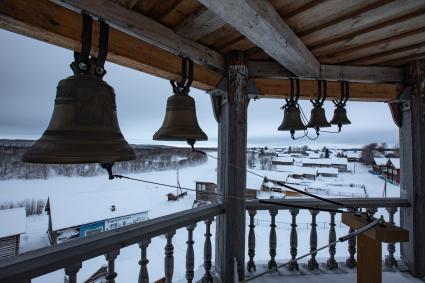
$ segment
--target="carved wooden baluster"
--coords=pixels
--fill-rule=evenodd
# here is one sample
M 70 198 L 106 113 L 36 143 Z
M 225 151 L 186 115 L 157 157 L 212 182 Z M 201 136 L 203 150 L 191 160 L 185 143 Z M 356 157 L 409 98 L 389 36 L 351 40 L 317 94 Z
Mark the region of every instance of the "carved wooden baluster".
M 204 235 L 205 236 L 204 251 L 204 265 L 205 273 L 202 279 L 202 283 L 208 283 L 213 282 L 213 278 L 211 274 L 211 270 L 212 264 L 211 262 L 212 254 L 211 237 L 212 235 L 210 231 L 210 227 L 213 220 L 214 219 L 208 219 L 206 220 L 205 221 L 206 227 L 206 231 Z
M 291 226 L 290 241 L 290 249 L 291 259 L 293 260 L 295 259 L 297 255 L 297 251 L 298 239 L 296 227 L 297 227 L 296 221 L 296 217 L 299 212 L 299 209 L 292 209 L 288 210 L 290 211 L 292 218 Z M 298 262 L 294 261 L 288 265 L 289 270 L 293 271 L 294 270 L 299 270 Z
M 68 281 L 65 280 L 65 282 L 70 283 L 77 283 L 77 274 L 81 267 L 82 267 L 82 262 L 65 267 L 65 273 L 68 277 Z
M 117 274 L 115 271 L 115 259 L 116 259 L 120 252 L 119 250 L 114 250 L 105 254 L 105 257 L 108 262 L 108 273 L 106 277 L 105 278 L 107 281 L 107 283 L 115 283 L 115 279 L 117 275 Z
M 331 244 L 332 243 L 336 241 L 336 236 L 335 225 L 336 227 L 335 220 L 335 212 L 330 212 L 330 221 L 329 226 L 330 224 L 329 234 L 329 238 L 328 242 L 332 245 L 329 246 L 329 251 L 330 257 L 327 261 L 327 267 L 330 269 L 334 269 L 338 268 L 338 264 L 335 259 L 336 249 L 336 244 Z
M 276 231 L 275 218 L 278 213 L 278 209 L 270 209 L 269 212 L 271 216 L 270 232 L 269 237 L 269 253 L 271 258 L 269 262 L 268 263 L 268 268 L 270 269 L 277 266 L 277 264 L 275 260 L 276 252 L 277 240 Z
M 149 260 L 147 258 L 147 248 L 151 242 L 151 239 L 147 239 L 139 243 L 139 246 L 141 250 L 141 259 L 139 262 L 140 267 L 138 283 L 149 283 L 149 276 L 148 272 L 147 265 L 149 262 Z
M 397 262 L 395 258 L 394 259 L 395 247 L 395 243 L 388 243 L 387 248 L 388 252 L 388 256 L 385 259 L 385 265 L 389 267 L 397 267 Z M 397 211 L 397 207 L 389 207 L 385 209 L 388 211 L 389 215 L 389 223 L 394 224 L 394 215 Z
M 186 278 L 188 283 L 192 283 L 192 281 L 194 277 L 194 254 L 193 243 L 194 245 L 193 236 L 193 231 L 196 227 L 196 223 L 191 225 L 190 224 L 187 228 L 188 234 L 187 246 L 186 257 Z
M 357 266 L 357 262 L 355 258 L 356 248 L 356 237 L 355 237 L 348 239 L 348 248 L 349 256 L 346 260 L 346 263 L 347 267 L 352 268 L 356 267 Z M 350 227 L 349 229 L 349 233 L 353 233 L 355 230 L 355 229 Z M 349 209 L 349 211 L 354 211 L 353 209 Z
M 310 210 L 310 212 L 312 216 L 311 228 L 310 239 L 310 252 L 316 251 L 317 247 L 317 228 L 316 217 L 319 212 L 320 211 L 314 210 Z M 311 258 L 308 262 L 308 269 L 311 270 L 318 269 L 319 267 L 316 258 L 315 258 L 317 253 L 315 252 L 311 254 Z
M 165 257 L 164 261 L 165 275 L 165 282 L 168 283 L 172 283 L 172 280 L 174 268 L 174 258 L 173 254 L 174 250 L 174 247 L 172 243 L 172 239 L 175 234 L 175 231 L 171 231 L 165 234 L 167 241 L 167 243 L 165 247 Z
M 256 266 L 254 261 L 255 251 L 255 232 L 254 230 L 255 226 L 254 222 L 254 218 L 256 214 L 256 210 L 250 210 L 248 211 L 250 218 L 249 230 L 248 241 L 248 250 L 249 260 L 247 264 L 247 270 L 250 272 L 255 272 L 256 270 Z

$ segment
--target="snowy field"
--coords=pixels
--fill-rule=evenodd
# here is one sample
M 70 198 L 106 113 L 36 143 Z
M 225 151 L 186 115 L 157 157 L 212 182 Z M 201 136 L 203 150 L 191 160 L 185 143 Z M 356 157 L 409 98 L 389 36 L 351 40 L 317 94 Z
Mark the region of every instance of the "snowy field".
M 128 205 L 140 207 L 140 211 L 149 211 L 149 217 L 152 218 L 192 208 L 196 193 L 189 191 L 186 197 L 175 202 L 167 201 L 166 194 L 176 190 L 123 179 L 110 180 L 105 176 L 89 177 L 57 177 L 46 180 L 10 180 L 0 182 L 0 203 L 8 201 L 21 201 L 27 199 L 46 199 L 54 194 L 78 196 L 82 198 L 93 198 L 95 206 L 96 196 L 100 194 L 120 198 L 125 198 Z M 333 186 L 329 184 L 357 184 L 364 185 L 368 197 L 382 197 L 384 185 L 384 181 L 377 176 L 368 173 L 368 168 L 356 163 L 356 174 L 348 173 L 341 173 L 335 178 L 319 178 L 311 183 L 311 187 L 322 188 L 323 195 L 327 197 L 334 197 L 334 192 L 355 190 L 347 186 Z M 116 262 L 117 282 L 137 282 L 139 270 L 140 250 L 136 244 L 121 250 Z M 48 224 L 48 219 L 47 215 L 27 217 L 27 228 L 22 240 L 22 248 L 23 252 L 49 245 L 46 232 Z M 180 169 L 179 173 L 181 186 L 195 189 L 195 181 L 216 181 L 216 173 L 217 161 L 209 158 L 208 162 L 196 167 Z M 258 211 L 256 218 L 256 261 L 263 261 L 269 259 L 268 246 L 270 217 L 267 211 Z M 290 214 L 285 210 L 280 210 L 276 218 L 277 224 L 277 258 L 281 262 L 290 257 L 289 252 Z M 163 277 L 163 270 L 165 237 L 155 237 L 148 248 L 149 272 L 152 281 Z M 179 229 L 173 239 L 175 262 L 174 277 L 175 281 L 184 278 L 187 233 L 186 229 Z M 306 211 L 301 211 L 297 218 L 298 230 L 298 255 L 309 251 L 309 244 L 311 215 Z M 132 174 L 128 176 L 176 185 L 176 170 Z M 199 269 L 203 261 L 203 248 L 205 227 L 204 223 L 198 223 L 194 233 L 195 269 Z M 106 262 L 103 256 L 84 262 L 78 276 L 79 282 L 83 282 Z M 318 231 L 318 246 L 326 244 L 328 240 L 329 223 L 329 214 L 321 212 L 317 217 Z M 32 282 L 63 282 L 64 271 L 60 270 L 36 279 Z M 338 261 L 344 261 L 348 254 L 347 245 L 344 243 L 337 246 L 336 256 Z M 387 183 L 387 196 L 399 197 L 399 187 Z M 337 217 L 336 233 L 338 237 L 347 233 L 348 228 L 340 223 L 341 218 Z M 67 203 L 70 216 L 78 207 L 78 203 Z M 318 253 L 317 258 L 323 262 L 328 256 L 328 250 Z M 387 219 L 387 212 L 383 209 L 379 209 L 378 215 L 382 214 Z M 258 196 L 265 199 L 271 196 L 266 193 L 262 193 Z M 213 238 L 215 234 L 215 223 L 212 227 Z M 397 257 L 400 251 L 397 245 Z M 382 253 L 387 253 L 385 246 Z M 397 223 L 399 218 L 397 213 L 396 218 Z

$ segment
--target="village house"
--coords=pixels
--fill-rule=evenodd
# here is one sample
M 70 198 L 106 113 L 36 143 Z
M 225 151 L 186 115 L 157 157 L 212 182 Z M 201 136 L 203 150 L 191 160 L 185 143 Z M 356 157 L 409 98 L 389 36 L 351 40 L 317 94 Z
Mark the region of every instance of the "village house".
M 277 156 L 279 157 L 273 157 L 272 160 L 272 165 L 293 165 L 294 163 L 294 158 L 289 156 L 283 157 Z
M 20 236 L 25 233 L 26 229 L 26 213 L 25 208 L 21 207 L 20 208 L 16 208 L 0 210 L 0 259 L 5 257 L 14 256 L 18 254 L 20 249 Z
M 387 164 L 385 171 L 386 179 L 390 181 L 395 184 L 399 184 L 400 182 L 400 159 L 398 158 L 389 158 Z
M 381 174 L 385 171 L 386 171 L 387 164 L 388 162 L 388 158 L 380 157 L 376 157 L 373 159 L 373 163 L 372 168 L 374 173 L 375 172 L 377 174 Z
M 83 238 L 87 236 L 133 224 L 148 220 L 148 211 L 143 211 L 136 205 L 129 204 L 124 197 L 120 198 L 115 194 L 106 193 L 102 194 L 97 193 L 95 194 L 86 194 L 84 198 L 71 195 L 53 195 L 49 196 L 45 209 L 48 214 L 49 221 L 48 226 L 48 234 L 51 244 L 56 244 L 65 242 L 75 238 Z
M 322 167 L 317 169 L 317 176 L 326 177 L 338 177 L 338 172 L 339 172 L 337 168 L 330 168 Z
M 347 158 L 331 158 L 331 167 L 334 168 L 338 169 L 338 172 L 347 172 L 348 170 L 348 162 Z

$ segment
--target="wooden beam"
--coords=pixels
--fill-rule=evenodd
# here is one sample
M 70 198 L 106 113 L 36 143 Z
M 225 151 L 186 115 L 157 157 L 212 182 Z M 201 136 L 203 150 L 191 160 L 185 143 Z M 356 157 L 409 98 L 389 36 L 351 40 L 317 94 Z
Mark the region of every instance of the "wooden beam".
M 298 76 L 313 77 L 317 77 L 319 73 L 320 64 L 314 56 L 306 47 L 303 43 L 282 19 L 272 6 L 269 1 L 257 0 L 198 0 L 204 5 L 215 13 L 223 20 L 232 26 L 236 29 L 253 43 L 264 50 L 270 56 L 289 70 Z
M 321 65 L 320 79 L 332 81 L 337 81 L 344 80 L 352 82 L 359 82 L 382 83 L 382 82 L 397 83 L 403 82 L 403 69 L 390 67 L 349 66 L 339 65 Z M 279 63 L 271 61 L 249 61 L 248 64 L 250 78 L 285 78 L 296 77 Z
M 217 52 L 196 42 L 187 39 L 177 34 L 171 29 L 139 13 L 126 8 L 113 2 L 106 0 L 57 0 L 52 2 L 54 2 L 67 7 L 71 7 L 78 10 L 85 10 L 95 15 L 105 19 L 107 23 L 124 32 L 137 38 L 173 53 L 177 55 L 183 55 L 188 57 L 198 64 L 203 64 L 219 70 L 224 70 L 224 57 Z
M 355 82 L 349 84 L 350 90 L 350 97 L 349 101 L 387 102 L 397 99 L 404 88 L 403 84 L 381 84 L 359 83 L 353 83 Z M 261 94 L 258 98 L 277 98 L 281 99 L 290 97 L 290 81 L 287 79 L 261 78 L 254 78 L 252 80 L 255 86 L 259 89 Z M 317 81 L 313 80 L 300 80 L 300 99 L 313 99 L 318 97 L 318 90 Z M 340 83 L 331 81 L 327 83 L 327 100 L 340 99 Z
M 227 213 L 217 217 L 215 265 L 216 269 L 220 276 L 221 282 L 234 282 L 235 271 L 234 268 L 234 260 L 237 262 L 238 282 L 244 279 L 245 261 L 245 213 L 245 205 L 246 171 L 238 168 L 246 168 L 247 128 L 247 118 L 248 96 L 247 90 L 248 76 L 248 69 L 246 65 L 246 54 L 241 52 L 232 52 L 227 57 L 228 68 L 226 76 L 228 81 L 227 88 L 227 93 L 228 99 L 222 100 L 221 109 L 221 116 L 218 128 L 219 129 L 218 142 L 218 155 L 219 159 L 227 162 L 219 162 L 217 172 L 218 192 L 228 197 L 223 198 L 223 205 Z
M 344 80 L 354 82 L 365 82 L 380 83 L 384 82 L 395 83 L 393 82 L 399 83 L 403 82 L 404 78 L 404 73 L 402 68 L 387 67 L 367 66 L 356 66 L 334 65 L 321 65 L 321 73 L 320 78 L 326 80 Z
M 57 5 L 46 0 L 30 1 L 10 0 L 3 0 L 0 6 L 0 27 L 7 30 L 40 40 L 65 48 L 77 51 L 80 51 L 81 16 L 77 13 Z M 169 79 L 180 80 L 181 64 L 181 59 L 176 55 L 113 28 L 110 28 L 109 50 L 107 60 L 114 63 L 141 71 L 169 80 Z M 205 90 L 214 89 L 222 77 L 219 73 L 212 70 L 204 65 L 194 64 L 194 81 L 193 86 Z M 97 50 L 97 38 L 99 27 L 98 23 L 94 23 L 93 56 Z
M 218 29 L 226 24 L 226 23 L 210 10 L 203 8 L 199 11 L 191 15 L 185 20 L 177 26 L 174 29 L 176 33 L 186 38 L 191 40 L 196 41 L 200 39 L 204 36 Z
M 410 208 L 401 209 L 400 216 L 400 221 L 401 227 L 410 231 L 410 241 L 406 243 L 401 243 L 401 258 L 408 267 L 410 272 L 417 277 L 422 279 L 425 275 L 425 238 L 425 223 L 422 218 L 425 214 L 425 109 L 425 60 L 411 61 L 406 67 L 407 81 L 412 86 L 408 101 L 403 101 L 401 105 L 402 117 L 402 126 L 399 133 L 400 141 L 401 174 L 400 187 L 400 193 L 402 198 L 408 199 L 411 204 Z

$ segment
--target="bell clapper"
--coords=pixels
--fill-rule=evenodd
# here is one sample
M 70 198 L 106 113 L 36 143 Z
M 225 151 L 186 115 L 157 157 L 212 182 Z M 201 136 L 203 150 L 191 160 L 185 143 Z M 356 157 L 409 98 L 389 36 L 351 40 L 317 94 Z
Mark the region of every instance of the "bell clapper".
M 105 169 L 108 173 L 108 176 L 109 180 L 113 180 L 115 177 L 115 176 L 112 171 L 113 165 L 114 167 L 114 162 L 109 162 L 105 163 L 100 163 L 101 167 Z

